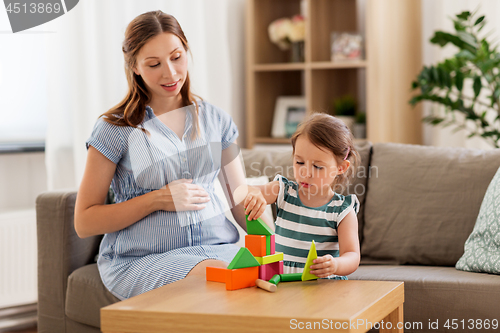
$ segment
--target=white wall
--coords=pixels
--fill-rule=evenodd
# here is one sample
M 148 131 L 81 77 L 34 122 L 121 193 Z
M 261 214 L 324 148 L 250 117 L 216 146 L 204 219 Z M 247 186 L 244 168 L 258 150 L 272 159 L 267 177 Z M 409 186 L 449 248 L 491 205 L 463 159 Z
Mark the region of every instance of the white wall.
M 35 202 L 37 195 L 46 190 L 47 186 L 45 163 L 45 154 L 41 152 L 29 153 L 0 154 L 0 212 L 7 211 L 35 208 Z

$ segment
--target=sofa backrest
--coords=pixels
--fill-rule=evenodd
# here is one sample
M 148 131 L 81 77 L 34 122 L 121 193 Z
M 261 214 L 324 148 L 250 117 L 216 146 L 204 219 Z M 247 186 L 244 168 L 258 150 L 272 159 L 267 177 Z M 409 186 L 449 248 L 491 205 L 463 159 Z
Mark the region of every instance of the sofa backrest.
M 500 149 L 486 151 L 458 148 L 445 148 L 387 143 L 374 145 L 370 166 L 372 173 L 368 181 L 368 189 L 365 202 L 363 240 L 361 248 L 362 256 L 366 258 L 391 260 L 403 264 L 413 264 L 454 266 L 463 253 L 465 242 L 474 227 L 483 197 L 490 182 L 500 165 Z

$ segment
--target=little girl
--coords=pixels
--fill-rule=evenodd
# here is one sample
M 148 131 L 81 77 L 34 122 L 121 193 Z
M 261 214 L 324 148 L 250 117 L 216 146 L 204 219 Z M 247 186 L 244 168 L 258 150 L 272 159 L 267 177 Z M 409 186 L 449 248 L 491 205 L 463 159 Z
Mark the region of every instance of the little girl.
M 359 155 L 354 149 L 352 136 L 348 128 L 338 119 L 327 114 L 317 113 L 308 117 L 302 122 L 291 140 L 293 148 L 293 168 L 295 181 L 291 181 L 280 175 L 276 176 L 272 182 L 261 186 L 249 187 L 244 204 L 249 219 L 259 218 L 267 204 L 276 202 L 277 214 L 275 233 L 276 252 L 284 252 L 284 273 L 299 273 L 303 271 L 311 242 L 315 241 L 318 257 L 311 266 L 311 273 L 321 278 L 344 279 L 358 268 L 360 256 L 358 234 L 358 224 L 356 215 L 359 209 L 359 201 L 355 195 L 344 196 L 334 192 L 334 187 L 347 185 L 347 181 L 359 159 Z

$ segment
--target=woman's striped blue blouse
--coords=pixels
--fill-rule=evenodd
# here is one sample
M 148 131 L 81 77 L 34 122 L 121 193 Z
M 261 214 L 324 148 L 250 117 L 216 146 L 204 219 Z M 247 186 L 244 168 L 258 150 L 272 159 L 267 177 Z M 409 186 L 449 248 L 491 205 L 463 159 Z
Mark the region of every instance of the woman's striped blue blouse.
M 148 131 L 148 135 L 139 129 L 113 125 L 99 118 L 86 145 L 92 146 L 117 165 L 111 185 L 117 203 L 126 201 L 162 187 L 175 180 L 185 178 L 203 187 L 211 197 L 203 210 L 178 212 L 157 211 L 122 230 L 104 235 L 99 251 L 98 266 L 104 285 L 117 297 L 122 300 L 184 278 L 195 265 L 206 259 L 215 259 L 230 262 L 239 249 L 234 243 L 240 239 L 237 230 L 225 217 L 221 200 L 214 194 L 214 184 L 221 167 L 221 152 L 237 139 L 238 131 L 231 117 L 220 109 L 204 101 L 199 101 L 199 115 L 200 135 L 194 140 L 190 139 L 193 128 L 192 107 L 182 108 L 186 115 L 186 124 L 182 139 L 156 117 L 152 109 L 147 105 L 144 121 L 140 124 Z

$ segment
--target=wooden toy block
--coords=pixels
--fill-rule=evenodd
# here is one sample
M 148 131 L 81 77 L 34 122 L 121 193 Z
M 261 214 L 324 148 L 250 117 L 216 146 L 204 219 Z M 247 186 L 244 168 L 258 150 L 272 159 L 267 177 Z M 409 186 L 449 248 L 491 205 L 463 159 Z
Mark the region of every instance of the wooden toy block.
M 274 234 L 274 233 L 266 223 L 260 218 L 253 220 L 249 221 L 248 219 L 248 215 L 246 215 L 246 220 L 247 232 L 248 234 L 259 235 L 270 236 Z
M 302 275 L 302 273 L 292 273 L 288 274 L 280 274 L 280 281 L 283 282 L 297 281 L 301 281 Z
M 258 278 L 259 271 L 258 266 L 253 267 L 249 267 L 237 269 L 228 269 L 226 272 L 226 290 L 235 290 L 255 286 L 255 282 Z
M 283 253 L 281 252 L 276 252 L 275 254 L 262 257 L 255 257 L 256 260 L 262 265 L 271 263 L 284 260 L 283 259 Z
M 226 281 L 226 273 L 228 269 L 220 267 L 206 267 L 206 280 L 209 281 L 220 282 L 225 283 Z
M 253 256 L 257 257 L 261 257 L 266 256 L 266 238 L 269 236 L 259 235 L 245 235 L 245 247 L 250 251 Z
M 245 268 L 250 267 L 259 266 L 260 264 L 250 252 L 247 248 L 243 247 L 242 247 L 235 256 L 227 268 L 231 270 L 232 269 Z
M 277 285 L 278 285 L 281 280 L 281 275 L 278 275 L 278 274 L 274 276 L 269 280 L 269 282 L 274 284 Z
M 270 253 L 269 253 L 270 255 L 275 254 L 275 235 L 271 235 L 270 237 L 269 235 L 270 241 Z
M 260 279 L 257 279 L 255 282 L 257 287 L 270 292 L 274 292 L 278 289 L 277 288 L 276 284 L 271 283 Z
M 271 253 L 271 236 L 265 236 L 266 238 L 266 254 L 264 255 L 270 255 Z
M 259 266 L 259 278 L 267 281 L 271 279 L 274 275 L 279 274 L 283 274 L 283 261 L 279 261 L 277 262 L 271 263 Z
M 306 262 L 303 273 L 302 274 L 302 281 L 317 279 L 319 278 L 315 275 L 310 273 L 310 266 L 313 265 L 313 260 L 317 258 L 317 253 L 314 240 L 313 240 L 307 257 Z

